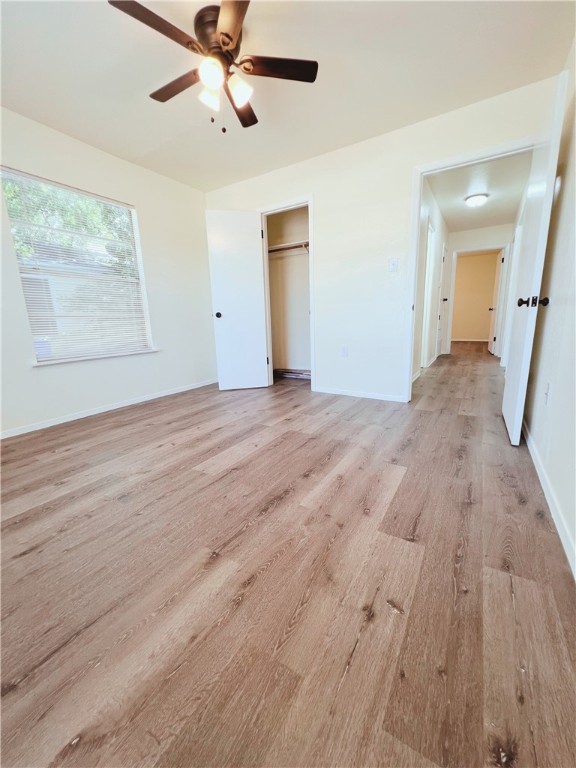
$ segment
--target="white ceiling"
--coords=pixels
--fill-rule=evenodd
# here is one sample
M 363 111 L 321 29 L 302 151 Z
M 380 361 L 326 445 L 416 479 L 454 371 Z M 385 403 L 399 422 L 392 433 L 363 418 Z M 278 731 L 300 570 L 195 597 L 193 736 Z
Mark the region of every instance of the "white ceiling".
M 433 174 L 427 175 L 426 179 L 441 211 L 448 230 L 452 232 L 506 224 L 515 222 L 522 195 L 528 180 L 532 155 L 531 151 L 516 154 L 472 165 L 464 166 Z M 464 197 L 485 191 L 490 195 L 487 202 L 483 207 L 472 209 L 465 206 Z
M 149 93 L 197 65 L 200 58 L 102 1 L 24 2 L 2 1 L 2 98 L 4 106 L 113 154 L 203 190 L 215 189 L 460 107 L 556 74 L 564 65 L 574 34 L 574 2 L 509 2 L 471 1 L 448 2 L 276 1 L 253 0 L 246 17 L 242 53 L 317 59 L 320 72 L 315 85 L 254 77 L 255 93 L 251 101 L 260 122 L 254 127 L 243 129 L 228 105 L 214 125 L 210 123 L 210 111 L 197 100 L 194 88 L 163 104 L 150 100 Z M 144 2 L 143 4 L 184 30 L 193 34 L 193 17 L 206 2 Z

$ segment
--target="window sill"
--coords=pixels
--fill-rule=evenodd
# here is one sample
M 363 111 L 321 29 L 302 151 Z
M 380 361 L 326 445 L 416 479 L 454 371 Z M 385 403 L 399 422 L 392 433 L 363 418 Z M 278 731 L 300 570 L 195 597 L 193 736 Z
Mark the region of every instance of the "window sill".
M 94 360 L 114 359 L 115 358 L 154 353 L 161 351 L 161 348 L 153 347 L 148 349 L 130 352 L 122 352 L 114 354 L 106 354 L 83 357 L 69 358 L 36 362 L 32 363 L 32 368 L 38 368 L 75 362 L 82 362 Z

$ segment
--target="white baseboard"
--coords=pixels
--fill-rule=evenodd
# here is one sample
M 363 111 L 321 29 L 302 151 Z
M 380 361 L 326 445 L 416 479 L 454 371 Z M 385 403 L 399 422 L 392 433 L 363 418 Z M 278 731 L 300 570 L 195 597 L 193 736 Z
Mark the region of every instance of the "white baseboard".
M 427 368 L 431 366 L 437 359 L 437 356 L 433 356 L 421 367 L 426 368 Z
M 459 338 L 454 338 L 450 341 L 455 342 L 473 342 L 488 343 L 488 339 L 481 339 Z
M 212 379 L 189 385 L 171 389 L 152 394 L 94 408 L 43 421 L 30 424 L 2 431 L 0 437 L 3 439 L 20 435 L 57 425 L 99 414 L 125 407 L 138 404 L 159 398 L 184 392 L 217 383 L 217 379 Z
M 412 376 L 412 383 L 413 383 L 420 377 L 421 373 L 421 371 L 419 367 Z
M 360 398 L 383 400 L 383 401 L 398 402 L 405 403 L 409 401 L 406 398 L 399 395 L 386 395 L 382 394 L 347 390 L 334 388 L 318 387 L 313 387 L 312 391 L 321 393 L 341 395 Z
M 526 422 L 523 422 L 523 433 L 539 479 L 553 519 L 555 524 L 563 547 L 567 556 L 572 571 L 576 579 L 576 544 L 572 539 L 570 532 L 567 527 L 566 520 L 549 479 L 534 440 L 527 426 Z

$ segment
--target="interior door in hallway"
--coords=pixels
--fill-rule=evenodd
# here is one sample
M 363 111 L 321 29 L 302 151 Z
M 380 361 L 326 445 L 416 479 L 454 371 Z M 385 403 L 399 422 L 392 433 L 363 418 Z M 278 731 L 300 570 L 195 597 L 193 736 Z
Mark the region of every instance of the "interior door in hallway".
M 443 298 L 443 289 L 445 260 L 447 256 L 447 247 L 445 242 L 442 246 L 442 260 L 441 260 L 438 278 L 437 293 L 438 320 L 435 356 L 436 358 L 443 353 L 443 342 L 445 334 L 446 312 L 446 304 Z
M 498 255 L 496 266 L 496 274 L 494 284 L 493 295 L 490 310 L 491 314 L 490 319 L 490 325 L 488 347 L 489 352 L 494 355 L 496 351 L 496 343 L 497 339 L 496 334 L 496 330 L 498 321 L 500 282 L 502 269 L 503 251 L 501 251 Z
M 524 210 L 523 234 L 517 257 L 515 289 L 510 295 L 513 303 L 511 307 L 512 319 L 509 354 L 506 372 L 502 411 L 512 445 L 519 445 L 539 301 L 543 269 L 554 190 L 567 91 L 567 72 L 563 72 L 559 78 L 554 112 L 548 140 L 534 148 Z
M 206 217 L 219 389 L 223 390 L 262 387 L 269 385 L 263 250 L 260 215 L 257 211 L 207 210 Z

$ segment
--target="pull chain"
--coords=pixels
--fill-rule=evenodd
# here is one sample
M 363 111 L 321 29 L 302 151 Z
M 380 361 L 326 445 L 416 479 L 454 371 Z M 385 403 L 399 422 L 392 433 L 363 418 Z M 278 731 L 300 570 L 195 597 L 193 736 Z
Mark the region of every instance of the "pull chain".
M 221 128 L 221 132 L 224 133 L 226 133 L 227 130 L 225 126 L 222 126 Z M 213 116 L 212 115 L 210 119 L 212 124 L 216 123 L 215 122 L 215 117 Z

